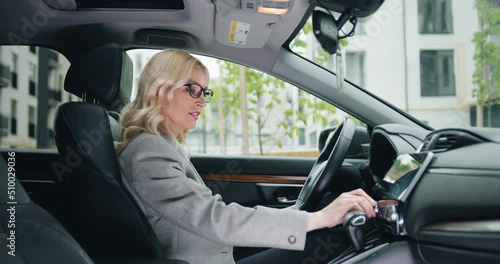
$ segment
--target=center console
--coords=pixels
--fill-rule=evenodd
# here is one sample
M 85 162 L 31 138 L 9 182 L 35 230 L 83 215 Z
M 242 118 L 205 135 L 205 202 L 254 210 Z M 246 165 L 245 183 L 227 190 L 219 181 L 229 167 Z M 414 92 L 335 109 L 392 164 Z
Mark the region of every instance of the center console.
M 432 161 L 434 156 L 433 152 L 416 153 L 399 155 L 385 175 L 382 180 L 377 180 L 371 191 L 371 195 L 378 201 L 375 208 L 376 216 L 374 220 L 376 236 L 364 236 L 361 230 L 361 225 L 356 225 L 356 220 L 361 218 L 355 214 L 348 214 L 344 222 L 349 237 L 352 241 L 353 247 L 349 249 L 328 264 L 345 263 L 356 263 L 359 261 L 365 261 L 381 250 L 392 245 L 383 241 L 382 236 L 401 236 L 406 235 L 405 222 L 405 206 L 410 195 Z
M 406 154 L 398 156 L 393 164 L 374 193 L 378 201 L 375 209 L 377 216 L 375 220 L 375 224 L 386 232 L 392 235 L 406 235 L 405 224 L 405 217 L 404 212 L 406 201 L 432 160 L 434 155 L 432 152 L 426 152 L 424 153 Z

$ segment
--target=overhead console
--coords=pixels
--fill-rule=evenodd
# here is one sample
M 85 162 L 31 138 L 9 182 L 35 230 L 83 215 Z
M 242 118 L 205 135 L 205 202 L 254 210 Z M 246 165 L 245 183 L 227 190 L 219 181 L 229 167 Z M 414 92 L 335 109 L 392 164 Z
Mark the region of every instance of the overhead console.
M 274 38 L 277 34 L 277 28 L 279 23 L 286 23 L 288 17 L 297 15 L 301 16 L 304 14 L 294 14 L 294 11 L 300 10 L 300 8 L 293 9 L 294 5 L 307 4 L 295 1 L 287 0 L 213 0 L 216 9 L 215 18 L 215 37 L 219 43 L 229 46 L 239 48 L 262 48 L 270 38 L 272 33 Z

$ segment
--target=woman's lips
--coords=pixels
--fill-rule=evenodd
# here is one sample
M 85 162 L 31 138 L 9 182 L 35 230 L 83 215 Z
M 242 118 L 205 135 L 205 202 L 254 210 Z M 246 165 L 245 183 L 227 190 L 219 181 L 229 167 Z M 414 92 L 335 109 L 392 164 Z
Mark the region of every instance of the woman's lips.
M 200 113 L 201 112 L 193 112 L 189 113 L 195 120 L 198 120 Z

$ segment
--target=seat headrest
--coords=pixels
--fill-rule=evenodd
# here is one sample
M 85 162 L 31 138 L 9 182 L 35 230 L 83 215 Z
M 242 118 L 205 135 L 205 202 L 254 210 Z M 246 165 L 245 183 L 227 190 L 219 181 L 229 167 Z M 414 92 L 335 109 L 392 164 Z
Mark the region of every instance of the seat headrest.
M 85 93 L 87 98 L 99 100 L 100 103 L 105 105 L 109 110 L 118 111 L 130 101 L 130 95 L 132 90 L 133 74 L 133 66 L 130 57 L 117 44 L 111 43 L 93 49 L 83 54 L 71 64 L 65 79 L 64 88 L 66 91 L 80 97 Z

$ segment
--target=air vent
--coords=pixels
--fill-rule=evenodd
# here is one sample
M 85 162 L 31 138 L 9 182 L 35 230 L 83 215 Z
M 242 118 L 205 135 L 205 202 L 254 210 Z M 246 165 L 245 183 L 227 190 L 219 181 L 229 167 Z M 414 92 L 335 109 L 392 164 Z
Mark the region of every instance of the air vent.
M 430 142 L 430 139 L 425 139 L 424 141 L 419 148 L 417 152 L 419 152 L 423 150 L 428 150 L 428 146 Z
M 445 151 L 451 148 L 457 141 L 459 137 L 459 133 L 442 133 L 444 134 L 439 134 L 437 140 L 436 140 L 433 148 L 431 149 L 434 151 Z

